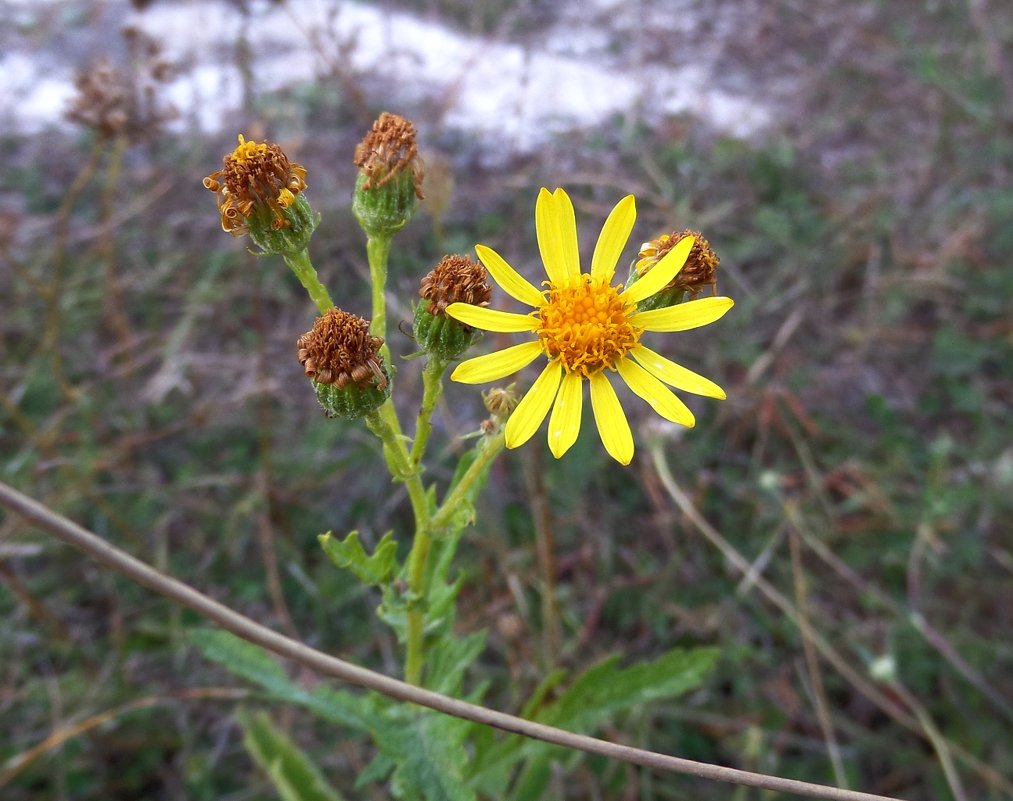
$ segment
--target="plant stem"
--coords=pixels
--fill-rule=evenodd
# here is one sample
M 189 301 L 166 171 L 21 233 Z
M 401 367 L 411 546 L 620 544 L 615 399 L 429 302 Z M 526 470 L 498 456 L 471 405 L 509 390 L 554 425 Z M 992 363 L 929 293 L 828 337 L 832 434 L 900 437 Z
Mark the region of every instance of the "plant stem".
M 461 477 L 458 482 L 448 494 L 439 508 L 432 516 L 429 522 L 429 531 L 436 531 L 446 526 L 454 512 L 467 498 L 473 486 L 482 476 L 487 468 L 505 446 L 504 433 L 501 431 L 490 437 L 486 437 L 480 451 L 473 462 Z
M 417 530 L 409 557 L 408 574 L 407 629 L 405 680 L 410 684 L 422 687 L 423 649 L 425 618 L 425 602 L 426 590 L 425 583 L 426 569 L 432 541 L 430 536 L 422 531 Z
M 423 370 L 423 396 L 421 408 L 417 420 L 415 437 L 410 455 L 412 464 L 416 466 L 420 466 L 432 429 L 431 418 L 437 403 L 442 395 L 443 387 L 442 377 L 447 367 L 447 361 L 435 355 L 430 355 Z
M 372 298 L 372 318 L 370 326 L 370 334 L 381 337 L 386 341 L 386 299 L 385 295 L 388 261 L 391 245 L 391 237 L 377 237 L 369 236 L 367 240 L 367 255 L 370 271 Z M 385 343 L 380 350 L 386 360 L 390 365 L 390 351 Z
M 320 281 L 311 261 L 307 250 L 303 249 L 297 253 L 285 254 L 284 260 L 302 284 L 322 315 L 335 305 L 332 300 L 327 290 Z
M 408 453 L 393 404 L 389 399 L 380 409 L 366 416 L 367 426 L 381 439 L 389 471 L 394 478 L 405 483 L 413 509 L 415 532 L 408 562 L 407 632 L 405 676 L 408 683 L 421 687 L 426 599 L 425 574 L 431 546 L 429 504 L 420 477 L 419 465 L 412 461 Z

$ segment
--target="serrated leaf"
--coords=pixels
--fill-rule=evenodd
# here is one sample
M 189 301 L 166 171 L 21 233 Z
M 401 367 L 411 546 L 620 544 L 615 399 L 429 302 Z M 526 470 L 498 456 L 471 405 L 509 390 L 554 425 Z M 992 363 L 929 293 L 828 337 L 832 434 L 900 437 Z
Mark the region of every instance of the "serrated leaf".
M 334 564 L 341 568 L 349 570 L 363 583 L 370 586 L 386 586 L 400 569 L 396 559 L 397 545 L 391 532 L 386 533 L 377 544 L 372 555 L 368 555 L 362 545 L 357 531 L 352 531 L 342 540 L 338 540 L 329 532 L 319 535 L 318 539 L 324 551 Z
M 190 639 L 208 659 L 221 665 L 233 673 L 261 687 L 271 698 L 304 706 L 323 718 L 362 731 L 370 731 L 379 705 L 386 703 L 375 696 L 360 696 L 321 685 L 310 691 L 298 686 L 289 679 L 283 668 L 268 652 L 228 632 L 214 629 L 197 629 L 188 633 Z
M 243 740 L 244 745 L 255 761 L 267 774 L 277 790 L 282 801 L 343 801 L 343 797 L 329 785 L 324 776 L 303 751 L 283 732 L 272 724 L 268 716 L 264 713 L 252 714 L 240 709 L 237 716 L 244 735 Z
M 356 777 L 355 790 L 361 790 L 368 784 L 383 781 L 391 772 L 395 766 L 392 760 L 381 753 L 376 755 L 366 768 Z
M 620 669 L 618 657 L 611 657 L 593 666 L 577 677 L 558 698 L 551 702 L 535 704 L 533 699 L 526 707 L 526 716 L 540 722 L 580 733 L 590 733 L 617 713 L 650 702 L 672 699 L 699 685 L 720 656 L 716 648 L 675 649 L 652 661 Z M 546 769 L 552 761 L 561 759 L 573 762 L 572 754 L 558 747 L 535 741 L 509 738 L 487 748 L 476 761 L 473 779 L 475 786 L 494 794 L 504 786 L 516 764 L 524 761 L 524 768 L 515 786 L 523 792 L 511 794 L 511 800 L 538 797 Z M 546 680 L 536 695 L 544 695 L 550 680 Z M 557 683 L 562 676 L 554 674 L 550 681 Z
M 645 703 L 673 698 L 699 685 L 717 661 L 720 652 L 712 648 L 674 649 L 652 661 L 635 664 L 627 668 L 617 668 L 618 657 L 611 657 L 586 671 L 552 704 L 543 707 L 535 719 L 548 724 L 579 731 L 585 731 L 600 724 L 617 712 Z
M 463 677 L 465 672 L 474 662 L 485 647 L 486 641 L 486 632 L 479 632 L 463 637 L 446 636 L 441 638 L 430 647 L 426 659 L 427 686 L 437 692 L 456 697 L 461 695 L 463 688 Z
M 391 782 L 391 789 L 394 797 L 408 801 L 476 801 L 477 795 L 465 783 L 463 768 L 468 763 L 468 755 L 463 743 L 474 724 L 454 717 L 404 707 L 389 712 L 375 735 L 376 742 L 381 751 L 396 767 Z

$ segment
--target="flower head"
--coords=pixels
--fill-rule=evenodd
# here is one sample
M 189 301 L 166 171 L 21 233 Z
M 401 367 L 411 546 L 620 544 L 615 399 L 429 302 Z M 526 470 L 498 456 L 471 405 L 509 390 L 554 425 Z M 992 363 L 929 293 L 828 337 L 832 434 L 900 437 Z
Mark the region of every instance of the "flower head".
M 507 447 L 517 447 L 532 437 L 550 411 L 548 442 L 553 455 L 559 459 L 574 443 L 579 431 L 583 401 L 583 381 L 589 382 L 592 411 L 603 443 L 609 454 L 622 464 L 630 463 L 635 448 L 628 422 L 607 373 L 616 373 L 663 418 L 690 427 L 696 423 L 692 412 L 666 386 L 722 400 L 726 393 L 710 380 L 672 362 L 641 343 L 643 333 L 691 330 L 718 320 L 734 305 L 730 298 L 712 297 L 649 311 L 638 310 L 638 304 L 666 287 L 682 268 L 695 242 L 694 237 L 683 237 L 644 276 L 629 286 L 612 285 L 616 264 L 632 230 L 636 215 L 633 195 L 623 198 L 607 217 L 591 259 L 590 273 L 581 273 L 574 210 L 568 195 L 560 188 L 551 193 L 543 187 L 537 199 L 535 214 L 538 245 L 548 279 L 539 291 L 492 249 L 478 244 L 475 251 L 494 279 L 509 295 L 535 310 L 523 315 L 454 302 L 446 312 L 459 321 L 487 331 L 533 333 L 535 340 L 462 362 L 451 376 L 462 383 L 483 383 L 509 376 L 544 354 L 549 362 L 508 419 L 505 432 Z
M 447 255 L 442 258 L 435 268 L 422 279 L 419 295 L 422 300 L 415 308 L 414 323 L 414 336 L 421 350 L 447 360 L 457 358 L 482 335 L 473 328 L 446 315 L 446 308 L 453 303 L 458 302 L 484 307 L 488 305 L 492 295 L 487 272 L 482 265 L 465 256 L 459 255 Z
M 370 335 L 368 321 L 332 306 L 324 315 L 318 317 L 312 329 L 300 337 L 297 343 L 297 355 L 307 377 L 311 379 L 319 401 L 330 415 L 351 418 L 359 417 L 379 407 L 390 395 L 390 379 L 379 350 L 383 342 L 382 338 Z
M 638 260 L 634 263 L 629 282 L 633 283 L 645 275 L 685 238 L 692 237 L 694 241 L 683 267 L 666 287 L 639 305 L 642 310 L 672 305 L 681 301 L 686 294 L 695 299 L 705 286 L 710 286 L 716 295 L 716 273 L 720 259 L 700 232 L 690 229 L 663 235 L 641 245 Z
M 251 233 L 257 243 L 268 252 L 281 253 L 304 248 L 317 221 L 302 193 L 306 186 L 306 169 L 290 160 L 276 143 L 248 141 L 240 133 L 237 147 L 223 159 L 223 167 L 207 176 L 203 181 L 205 188 L 216 193 L 223 230 L 235 236 Z
M 414 213 L 418 200 L 423 199 L 422 186 L 424 171 L 418 152 L 415 127 L 408 119 L 384 111 L 374 123 L 370 131 L 356 147 L 353 162 L 360 169 L 353 195 L 353 212 L 369 237 L 388 237 L 405 225 Z

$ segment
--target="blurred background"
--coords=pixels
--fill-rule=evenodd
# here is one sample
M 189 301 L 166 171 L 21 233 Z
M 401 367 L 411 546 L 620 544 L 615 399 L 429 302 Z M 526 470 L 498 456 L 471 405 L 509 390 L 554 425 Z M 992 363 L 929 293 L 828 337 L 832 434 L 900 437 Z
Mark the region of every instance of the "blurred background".
M 721 258 L 718 289 L 737 305 L 717 326 L 656 340 L 665 354 L 722 384 L 729 400 L 687 399 L 699 418 L 692 432 L 662 427 L 636 398 L 627 403 L 639 449 L 630 469 L 615 466 L 589 424 L 566 459 L 551 460 L 542 437 L 500 459 L 460 558 L 467 575 L 459 628 L 491 631 L 479 678 L 491 680 L 488 704 L 515 712 L 553 666 L 581 669 L 612 652 L 640 661 L 678 645 L 719 645 L 723 658 L 698 693 L 615 721 L 605 737 L 691 758 L 915 799 L 1013 798 L 1013 6 L 999 0 L 727 0 L 276 2 L 197 0 L 0 0 L 0 477 L 133 553 L 260 620 L 334 654 L 396 675 L 399 649 L 372 612 L 379 600 L 322 558 L 316 534 L 359 529 L 368 543 L 411 524 L 406 498 L 386 480 L 364 427 L 323 418 L 295 357 L 294 341 L 312 325 L 315 309 L 279 259 L 257 258 L 221 231 L 213 196 L 200 185 L 242 134 L 276 141 L 308 171 L 308 197 L 323 219 L 310 248 L 321 277 L 342 308 L 369 314 L 364 238 L 350 213 L 354 146 L 382 110 L 414 120 L 427 170 L 423 209 L 395 241 L 389 287 L 393 321 L 409 320 L 419 280 L 446 253 L 472 253 L 476 241 L 494 247 L 531 280 L 541 280 L 532 214 L 538 187 L 565 186 L 576 206 L 583 253 L 590 254 L 602 220 L 619 197 L 634 192 L 640 212 L 631 247 L 673 229 L 701 229 Z M 185 633 L 201 621 L 0 512 L 0 789 L 3 799 L 269 799 L 274 791 L 246 754 L 232 713 L 250 690 L 191 648 Z M 552 790 L 554 799 L 749 799 L 757 793 L 590 759 Z M 273 715 L 350 798 L 385 799 L 383 787 L 351 790 L 371 754 L 369 744 L 293 708 L 273 707 Z M 445 486 L 462 442 L 486 414 L 474 387 L 451 386 L 438 416 L 429 478 Z M 419 402 L 418 362 L 400 361 L 395 398 L 406 414 Z M 392 325 L 394 354 L 411 354 L 414 344 Z M 539 569 L 535 541 L 550 545 L 554 559 Z

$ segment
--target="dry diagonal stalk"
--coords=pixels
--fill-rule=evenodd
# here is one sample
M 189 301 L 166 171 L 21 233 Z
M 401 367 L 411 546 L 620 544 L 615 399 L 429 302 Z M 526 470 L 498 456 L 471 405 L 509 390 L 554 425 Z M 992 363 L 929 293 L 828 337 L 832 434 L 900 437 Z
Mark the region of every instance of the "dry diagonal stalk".
M 439 694 L 343 661 L 269 629 L 202 594 L 190 586 L 151 567 L 4 483 L 0 481 L 0 503 L 64 542 L 83 551 L 104 565 L 196 612 L 239 637 L 318 672 L 383 694 L 396 700 L 417 704 L 439 712 L 553 744 L 659 770 L 680 773 L 706 779 L 836 801 L 899 801 L 895 798 L 838 788 L 704 763 L 621 745 L 541 724 Z

